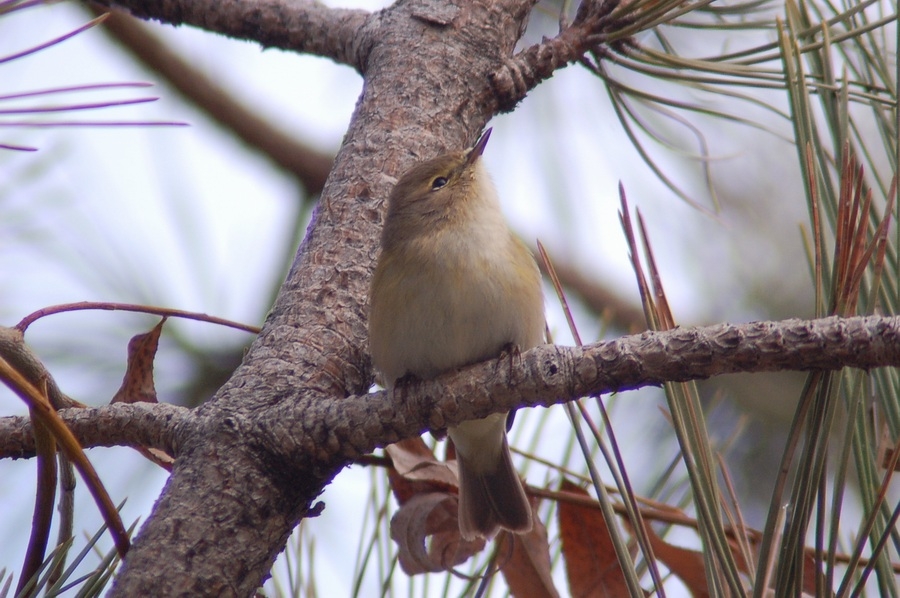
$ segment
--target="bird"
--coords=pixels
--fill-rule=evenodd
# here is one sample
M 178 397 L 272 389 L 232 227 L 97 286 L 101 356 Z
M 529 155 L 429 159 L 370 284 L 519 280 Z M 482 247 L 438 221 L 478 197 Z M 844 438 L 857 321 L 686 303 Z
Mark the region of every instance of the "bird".
M 471 148 L 447 153 L 417 164 L 402 175 L 389 196 L 381 240 L 381 249 L 371 283 L 368 326 L 370 355 L 385 387 L 390 390 L 407 377 L 426 380 L 471 364 L 534 347 L 544 342 L 545 318 L 540 274 L 531 252 L 510 229 L 502 213 L 497 192 L 481 158 L 492 129 L 487 129 Z M 500 528 L 519 534 L 533 529 L 531 505 L 510 456 L 507 437 L 507 413 L 496 413 L 481 419 L 465 421 L 446 430 L 455 447 L 459 476 L 458 526 L 462 539 L 492 538 Z

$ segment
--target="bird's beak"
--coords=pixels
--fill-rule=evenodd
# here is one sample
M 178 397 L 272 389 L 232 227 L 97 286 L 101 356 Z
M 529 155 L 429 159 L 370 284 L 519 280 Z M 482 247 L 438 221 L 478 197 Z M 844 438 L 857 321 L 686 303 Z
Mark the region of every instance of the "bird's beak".
M 469 151 L 466 158 L 466 167 L 470 166 L 476 162 L 483 152 L 491 133 L 492 128 L 488 128 Z

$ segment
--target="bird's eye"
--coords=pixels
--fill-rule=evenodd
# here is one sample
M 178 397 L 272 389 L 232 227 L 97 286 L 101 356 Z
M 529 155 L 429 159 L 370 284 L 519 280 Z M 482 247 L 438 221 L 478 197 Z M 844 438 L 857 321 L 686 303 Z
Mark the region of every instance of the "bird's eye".
M 448 179 L 445 177 L 436 177 L 432 182 L 432 187 L 431 185 L 432 190 L 436 190 L 442 188 L 448 183 Z

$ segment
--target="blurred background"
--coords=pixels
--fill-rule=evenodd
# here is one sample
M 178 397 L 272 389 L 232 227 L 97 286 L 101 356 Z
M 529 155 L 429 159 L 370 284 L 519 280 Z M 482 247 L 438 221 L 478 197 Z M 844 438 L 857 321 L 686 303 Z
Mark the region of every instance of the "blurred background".
M 151 82 L 153 87 L 83 91 L 40 99 L 0 101 L 0 108 L 159 97 L 154 103 L 45 115 L 0 115 L 0 143 L 35 147 L 37 152 L 0 150 L 0 318 L 10 326 L 32 311 L 51 305 L 85 300 L 146 304 L 201 312 L 254 325 L 261 324 L 306 227 L 308 214 L 350 119 L 363 81 L 351 69 L 317 58 L 271 50 L 186 27 L 174 28 L 117 17 L 50 48 L 0 64 L 0 94 L 109 82 Z M 497 117 L 485 157 L 513 229 L 533 247 L 540 239 L 562 273 L 582 339 L 588 342 L 646 329 L 619 217 L 618 183 L 622 182 L 631 206 L 642 213 L 672 309 L 681 326 L 814 315 L 809 263 L 800 230 L 809 220 L 784 89 L 741 89 L 745 97 L 714 96 L 700 87 L 648 76 L 610 60 L 606 72 L 622 85 L 679 103 L 704 106 L 708 112 L 656 111 L 636 101 L 629 130 L 604 82 L 580 66 L 570 66 L 530 93 L 514 113 Z M 750 526 L 762 527 L 777 463 L 803 375 L 726 376 L 700 385 L 714 438 L 721 443 Z M 91 405 L 107 404 L 122 381 L 128 338 L 151 329 L 157 318 L 118 312 L 74 312 L 41 319 L 25 336 L 66 394 Z M 356 576 L 346 554 L 378 525 L 371 506 L 384 499 L 384 472 L 354 465 L 324 492 L 324 515 L 304 523 L 293 547 L 314 563 L 315 585 L 333 595 L 349 595 Z M 166 324 L 154 370 L 160 400 L 190 406 L 208 399 L 239 362 L 253 336 L 212 325 L 173 319 Z M 661 392 L 652 389 L 615 396 L 607 403 L 636 492 L 647 492 L 677 451 Z M 128 449 L 93 449 L 88 452 L 115 502 L 128 498 L 122 514 L 127 525 L 146 516 L 167 474 Z M 0 462 L 0 566 L 17 572 L 28 536 L 35 480 L 33 462 Z M 62 1 L 0 17 L 0 55 L 8 56 L 73 31 L 94 17 L 82 4 Z M 511 440 L 518 448 L 556 463 L 580 468 L 562 409 L 520 412 Z M 717 32 L 668 27 L 664 41 L 688 57 L 712 56 L 773 42 L 773 33 L 759 30 Z M 559 5 L 540 2 L 522 46 L 556 34 Z M 76 529 L 92 535 L 101 522 L 89 495 L 78 487 Z M 556 343 L 574 343 L 552 289 L 547 285 L 548 319 Z M 21 127 L 10 123 L 21 121 L 131 121 L 135 126 Z M 555 486 L 559 472 L 524 459 L 520 462 L 530 484 Z M 26 414 L 20 401 L 4 388 L 0 390 L 0 414 Z M 385 573 L 372 567 L 361 575 L 363 587 L 380 588 Z M 376 10 L 386 2 L 328 0 L 329 5 Z M 651 49 L 664 47 L 660 37 L 643 33 L 636 41 Z M 775 2 L 753 14 L 771 20 L 784 9 Z M 287 563 L 281 559 L 274 573 L 283 583 Z M 715 21 L 715 13 L 698 13 L 695 21 Z

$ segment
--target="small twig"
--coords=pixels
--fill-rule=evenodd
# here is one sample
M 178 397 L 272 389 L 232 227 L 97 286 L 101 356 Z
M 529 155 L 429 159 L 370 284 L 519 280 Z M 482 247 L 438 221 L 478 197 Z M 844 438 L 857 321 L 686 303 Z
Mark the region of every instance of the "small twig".
M 121 311 L 144 313 L 168 317 L 175 317 L 205 322 L 224 326 L 256 334 L 260 333 L 260 328 L 201 313 L 160 307 L 133 304 L 104 302 L 80 302 L 56 305 L 38 310 L 23 318 L 14 328 L 24 333 L 29 326 L 37 320 L 46 316 L 73 311 L 94 310 Z

